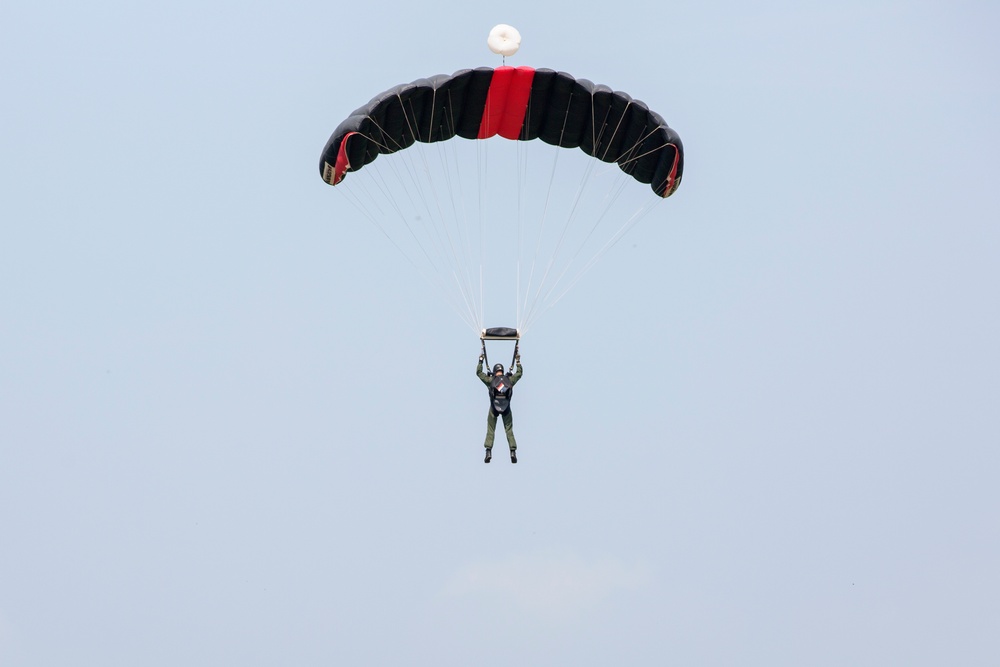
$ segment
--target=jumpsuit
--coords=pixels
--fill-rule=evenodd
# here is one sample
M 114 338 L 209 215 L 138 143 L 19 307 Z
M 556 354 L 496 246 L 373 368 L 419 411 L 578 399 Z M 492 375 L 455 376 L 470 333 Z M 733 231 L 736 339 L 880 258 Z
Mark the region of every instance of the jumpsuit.
M 520 361 L 516 360 L 516 372 L 512 375 L 508 373 L 498 377 L 489 375 L 483 372 L 483 361 L 480 360 L 477 367 L 477 376 L 490 390 L 491 403 L 487 419 L 487 431 L 484 445 L 486 449 L 491 450 L 494 442 L 497 417 L 501 415 L 509 448 L 512 452 L 516 450 L 517 446 L 513 431 L 513 424 L 512 413 L 509 405 L 512 394 L 511 389 L 522 376 L 523 370 Z M 498 386 L 494 388 L 495 381 Z

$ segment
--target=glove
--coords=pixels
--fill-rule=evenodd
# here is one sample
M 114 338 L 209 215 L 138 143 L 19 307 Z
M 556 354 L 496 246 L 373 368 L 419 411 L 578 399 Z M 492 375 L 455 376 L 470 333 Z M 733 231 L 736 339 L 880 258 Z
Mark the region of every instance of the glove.
M 479 357 L 479 362 L 483 362 L 484 360 L 484 355 L 481 354 Z

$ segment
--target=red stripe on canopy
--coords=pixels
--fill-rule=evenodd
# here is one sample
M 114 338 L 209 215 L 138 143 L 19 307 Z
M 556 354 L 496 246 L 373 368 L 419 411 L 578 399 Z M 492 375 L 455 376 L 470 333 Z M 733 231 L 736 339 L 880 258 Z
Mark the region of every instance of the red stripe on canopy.
M 337 185 L 344 177 L 348 168 L 351 166 L 348 159 L 346 149 L 348 139 L 357 134 L 357 132 L 349 132 L 342 139 L 339 147 L 334 170 L 334 176 L 331 185 Z
M 665 198 L 671 195 L 676 188 L 676 179 L 679 163 L 679 154 L 674 145 L 675 152 L 675 156 L 662 196 Z
M 488 92 L 478 136 L 479 139 L 489 138 L 498 134 L 505 138 L 515 140 L 519 138 L 527 109 L 535 69 L 528 67 L 505 67 L 495 68 Z

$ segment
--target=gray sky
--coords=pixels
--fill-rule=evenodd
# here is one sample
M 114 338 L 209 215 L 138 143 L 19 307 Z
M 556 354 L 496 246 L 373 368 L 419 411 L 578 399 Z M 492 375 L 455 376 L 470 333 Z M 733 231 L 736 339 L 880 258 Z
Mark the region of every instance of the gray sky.
M 59 665 L 378 664 L 989 665 L 1000 655 L 1000 453 L 1000 359 L 999 46 L 1000 7 L 990 2 L 619 2 L 594 10 L 518 0 L 490 9 L 444 4 L 178 2 L 7 3 L 0 12 L 0 190 L 0 664 L 18 667 Z M 510 64 L 554 68 L 632 93 L 660 112 L 685 140 L 684 184 L 532 329 L 522 348 L 525 370 L 514 404 L 520 463 L 481 463 L 487 397 L 473 374 L 479 341 L 374 228 L 318 177 L 318 154 L 337 123 L 379 91 L 419 77 L 497 63 L 484 42 L 491 26 L 516 25 L 525 40 Z

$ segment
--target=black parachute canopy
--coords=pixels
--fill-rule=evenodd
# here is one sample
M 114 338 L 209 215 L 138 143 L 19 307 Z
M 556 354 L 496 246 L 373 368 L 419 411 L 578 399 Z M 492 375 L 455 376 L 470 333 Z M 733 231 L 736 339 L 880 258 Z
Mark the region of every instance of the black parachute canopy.
M 648 184 L 658 196 L 667 197 L 676 191 L 683 176 L 683 148 L 680 138 L 657 113 L 629 95 L 562 72 L 526 67 L 481 68 L 422 79 L 387 90 L 353 113 L 338 126 L 324 148 L 319 165 L 323 180 L 335 186 L 350 171 L 357 171 L 378 157 L 407 148 L 416 142 L 430 143 L 454 138 L 481 139 L 498 136 L 514 140 L 539 140 L 557 147 L 576 148 L 607 163 L 614 162 L 637 181 Z

